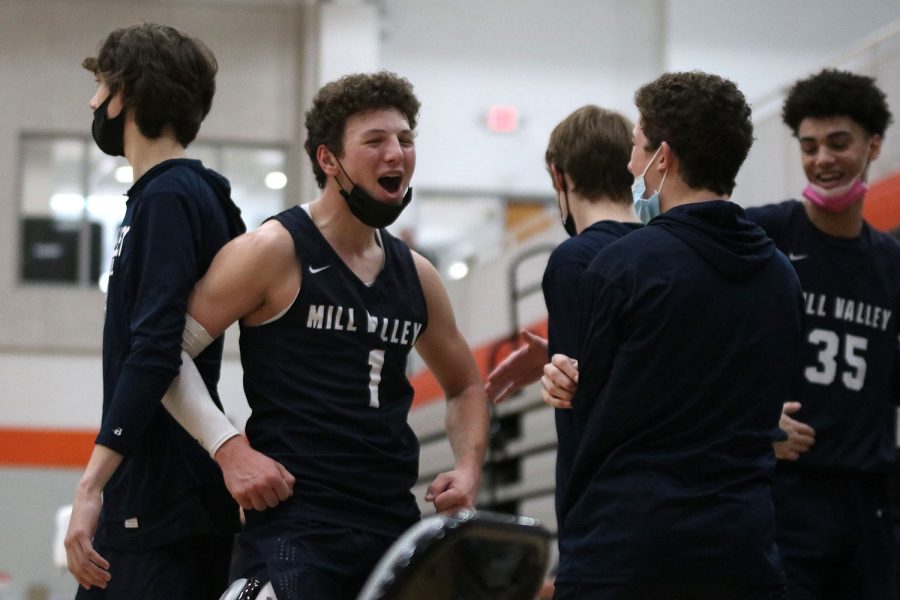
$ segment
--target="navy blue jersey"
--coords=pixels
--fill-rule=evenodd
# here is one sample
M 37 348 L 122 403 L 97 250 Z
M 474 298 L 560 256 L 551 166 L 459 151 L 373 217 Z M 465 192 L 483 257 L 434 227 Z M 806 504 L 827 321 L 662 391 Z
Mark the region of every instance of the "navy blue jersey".
M 578 327 L 579 290 L 583 274 L 599 250 L 626 234 L 639 228 L 640 223 L 624 223 L 612 221 L 600 221 L 583 230 L 580 234 L 563 241 L 550 255 L 542 281 L 543 294 L 548 312 L 548 351 L 550 356 L 559 353 L 578 359 L 581 337 Z M 556 489 L 565 489 L 568 474 L 577 444 L 571 410 L 555 409 L 555 416 L 558 442 L 556 469 Z
M 104 395 L 101 427 L 96 441 L 126 456 L 104 489 L 103 520 L 106 526 L 98 535 L 106 537 L 109 544 L 127 540 L 131 549 L 141 544 L 165 543 L 192 534 L 224 531 L 236 523 L 237 507 L 228 497 L 219 469 L 206 452 L 163 410 L 160 401 L 180 367 L 181 342 L 188 296 L 197 280 L 206 272 L 215 254 L 227 241 L 244 230 L 227 181 L 195 160 L 180 159 L 161 162 L 146 173 L 129 189 L 125 216 L 118 234 L 110 270 L 103 338 Z M 197 365 L 213 398 L 219 403 L 216 391 L 222 348 L 221 338 L 197 358 Z M 227 517 L 210 517 L 211 513 L 230 515 L 231 525 L 222 521 Z
M 558 582 L 616 584 L 656 577 L 743 579 L 761 584 L 784 582 L 775 541 L 771 480 L 775 460 L 771 442 L 788 391 L 800 340 L 801 290 L 791 266 L 760 228 L 745 220 L 741 207 L 721 200 L 674 207 L 642 228 L 601 249 L 583 277 L 580 318 L 583 335 L 579 388 L 572 405 L 579 441 L 568 486 L 562 491 Z
M 420 517 L 411 489 L 418 477 L 418 440 L 406 421 L 414 393 L 406 374 L 407 356 L 427 325 L 427 306 L 409 247 L 386 232 L 380 231 L 385 256 L 383 269 L 372 284 L 363 283 L 333 250 L 302 207 L 294 207 L 274 217 L 291 234 L 302 273 L 299 295 L 284 315 L 268 324 L 242 328 L 240 341 L 245 390 L 252 412 L 246 430 L 253 447 L 283 464 L 296 478 L 295 495 L 277 510 L 306 518 L 396 536 Z M 248 523 L 275 518 L 270 510 L 248 516 Z
M 801 202 L 794 200 L 747 210 L 747 216 L 764 228 L 779 248 L 791 260 L 803 287 L 805 313 L 804 344 L 797 399 L 803 407 L 792 417 L 811 426 L 816 430 L 816 444 L 793 464 L 797 467 L 839 473 L 887 473 L 895 460 L 895 411 L 898 350 L 897 343 L 900 303 L 900 242 L 864 224 L 860 236 L 853 239 L 835 238 L 820 231 L 810 222 Z

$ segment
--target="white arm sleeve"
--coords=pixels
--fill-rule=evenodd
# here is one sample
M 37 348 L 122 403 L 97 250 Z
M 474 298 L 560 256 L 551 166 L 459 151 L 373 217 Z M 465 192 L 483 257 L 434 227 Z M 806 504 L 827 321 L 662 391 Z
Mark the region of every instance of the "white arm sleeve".
M 183 336 L 182 364 L 179 373 L 175 378 L 162 399 L 162 404 L 179 424 L 189 433 L 213 456 L 223 443 L 232 437 L 239 435 L 238 431 L 213 401 L 195 364 L 193 358 L 209 345 L 213 340 L 201 325 L 188 315 Z
M 195 358 L 215 340 L 205 329 L 205 328 L 188 314 L 186 316 L 185 328 L 183 332 L 182 348 L 191 358 Z

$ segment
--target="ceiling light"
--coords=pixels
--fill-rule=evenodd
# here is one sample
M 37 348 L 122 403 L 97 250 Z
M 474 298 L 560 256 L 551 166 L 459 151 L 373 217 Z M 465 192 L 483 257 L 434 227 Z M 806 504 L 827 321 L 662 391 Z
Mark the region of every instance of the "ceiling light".
M 447 272 L 448 276 L 453 280 L 458 280 L 468 276 L 469 268 L 465 261 L 455 261 L 448 267 Z
M 273 171 L 266 174 L 264 181 L 267 188 L 274 190 L 279 190 L 285 188 L 287 181 L 287 177 L 283 172 L 277 171 Z
M 73 193 L 55 193 L 50 197 L 49 204 L 52 212 L 55 217 L 67 218 L 80 217 L 85 207 L 85 200 L 82 195 Z
M 133 171 L 132 167 L 127 165 L 116 168 L 114 176 L 117 182 L 122 183 L 133 183 Z

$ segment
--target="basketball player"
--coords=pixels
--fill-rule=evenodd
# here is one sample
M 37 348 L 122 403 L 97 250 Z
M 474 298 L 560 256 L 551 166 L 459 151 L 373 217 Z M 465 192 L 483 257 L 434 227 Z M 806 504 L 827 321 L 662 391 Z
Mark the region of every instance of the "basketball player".
M 578 312 L 578 292 L 585 269 L 600 249 L 641 226 L 632 209 L 630 187 L 632 178 L 627 168 L 631 146 L 631 123 L 621 115 L 589 104 L 576 110 L 557 125 L 551 133 L 544 158 L 556 192 L 563 225 L 571 237 L 559 245 L 550 256 L 543 277 L 542 287 L 548 314 L 548 341 L 525 330 L 522 334 L 525 344 L 496 367 L 488 377 L 485 389 L 490 399 L 499 403 L 513 392 L 539 379 L 548 360 L 548 352 L 578 357 L 580 338 L 577 321 L 571 317 Z M 571 410 L 557 410 L 555 415 L 558 440 L 556 474 L 556 489 L 564 488 L 577 444 Z
M 889 480 L 896 456 L 896 408 L 900 371 L 897 344 L 900 304 L 900 246 L 895 239 L 870 227 L 862 215 L 869 165 L 879 157 L 883 137 L 892 117 L 884 94 L 870 77 L 829 69 L 795 83 L 783 104 L 783 120 L 799 141 L 803 170 L 809 182 L 801 199 L 746 210 L 749 217 L 761 225 L 793 264 L 803 287 L 805 313 L 803 358 L 799 374 L 799 410 L 782 418 L 782 428 L 791 433 L 790 439 L 776 446 L 779 456 L 774 488 L 779 540 L 791 599 L 838 598 L 897 599 L 893 566 L 894 546 Z M 788 457 L 778 446 L 802 445 L 805 437 L 795 432 L 798 423 L 811 429 L 805 433 L 809 451 Z
M 110 272 L 103 341 L 104 392 L 101 427 L 92 455 L 77 488 L 65 545 L 69 569 L 80 584 L 77 599 L 216 599 L 226 586 L 233 535 L 238 526 L 237 506 L 229 496 L 215 462 L 160 407 L 161 398 L 178 371 L 181 339 L 189 293 L 227 240 L 244 231 L 237 207 L 231 202 L 229 182 L 195 160 L 185 159 L 185 147 L 193 140 L 211 105 L 215 89 L 216 59 L 203 43 L 166 26 L 145 23 L 113 31 L 104 41 L 97 56 L 85 59 L 82 65 L 96 75 L 98 88 L 89 105 L 94 111 L 93 138 L 104 153 L 126 157 L 134 172 L 135 183 L 128 192 L 126 213 L 117 238 Z M 203 387 L 215 399 L 222 345 L 219 339 L 197 357 Z
M 598 250 L 613 240 L 635 229 L 639 223 L 631 208 L 630 177 L 627 168 L 632 124 L 622 116 L 597 106 L 587 105 L 573 112 L 554 128 L 544 155 L 556 194 L 563 226 L 570 238 L 559 245 L 550 256 L 542 284 L 545 301 L 548 307 L 549 352 L 563 352 L 575 357 L 577 350 L 576 324 L 569 317 L 577 307 L 577 291 L 581 275 Z M 491 401 L 499 403 L 523 387 L 538 380 L 548 359 L 548 341 L 525 330 L 520 333 L 525 343 L 490 372 L 484 389 Z
M 414 392 L 406 376 L 407 354 L 415 347 L 435 375 L 447 397 L 447 433 L 456 461 L 455 469 L 437 476 L 424 497 L 441 512 L 474 505 L 486 442 L 487 405 L 475 363 L 457 325 L 447 296 L 435 267 L 385 230 L 409 202 L 416 157 L 414 138 L 419 103 L 408 81 L 388 72 L 349 75 L 320 88 L 306 117 L 307 149 L 322 194 L 307 205 L 292 207 L 224 247 L 191 297 L 189 327 L 193 339 L 213 339 L 239 319 L 245 388 L 252 412 L 245 431 L 253 448 L 282 463 L 296 480 L 292 496 L 272 509 L 248 510 L 240 544 L 243 577 L 270 580 L 278 598 L 355 598 L 377 560 L 396 538 L 420 517 L 411 489 L 417 480 L 418 442 L 406 420 Z M 241 462 L 239 457 L 222 468 L 226 471 Z
M 669 598 L 780 598 L 784 591 L 784 578 L 775 544 L 770 482 L 775 460 L 771 444 L 799 350 L 801 299 L 799 283 L 789 263 L 759 227 L 745 219 L 743 209 L 727 200 L 752 142 L 750 111 L 742 93 L 729 80 L 699 72 L 666 74 L 639 89 L 634 98 L 641 118 L 634 128 L 630 170 L 636 177 L 633 192 L 636 212 L 648 225 L 606 246 L 591 263 L 581 285 L 579 380 L 571 411 L 579 437 L 567 486 L 560 492 L 560 558 L 556 599 Z

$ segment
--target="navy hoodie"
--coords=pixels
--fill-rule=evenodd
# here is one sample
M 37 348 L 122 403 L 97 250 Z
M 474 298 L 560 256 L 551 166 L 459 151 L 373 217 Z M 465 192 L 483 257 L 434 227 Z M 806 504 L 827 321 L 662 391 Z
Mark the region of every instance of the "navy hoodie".
M 718 200 L 674 207 L 639 230 L 609 245 L 595 257 L 582 282 L 580 318 L 582 338 L 579 390 L 573 401 L 573 417 L 579 438 L 569 483 L 560 493 L 560 560 L 558 582 L 616 584 L 652 578 L 745 581 L 766 586 L 784 581 L 775 543 L 771 483 L 775 460 L 771 444 L 790 385 L 800 341 L 801 291 L 795 272 L 761 229 L 745 219 L 742 208 L 730 202 Z
M 230 239 L 246 230 L 230 197 L 230 185 L 224 177 L 203 167 L 198 160 L 178 159 L 163 162 L 150 169 L 128 190 L 125 216 L 119 230 L 111 263 L 103 338 L 104 393 L 101 428 L 96 441 L 126 456 L 105 488 L 99 537 L 105 544 L 122 544 L 130 549 L 155 546 L 190 534 L 233 530 L 236 523 L 236 506 L 229 498 L 218 467 L 200 445 L 170 417 L 159 402 L 180 368 L 181 341 L 188 297 L 195 283 L 204 275 L 217 251 Z M 223 343 L 221 337 L 197 357 L 197 365 L 214 400 L 219 403 L 216 391 Z

